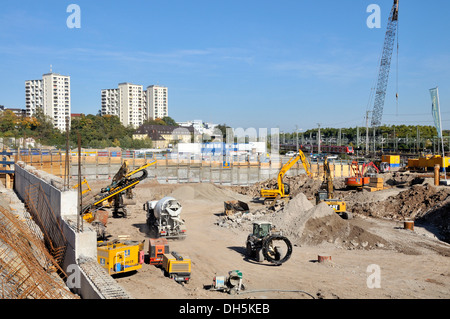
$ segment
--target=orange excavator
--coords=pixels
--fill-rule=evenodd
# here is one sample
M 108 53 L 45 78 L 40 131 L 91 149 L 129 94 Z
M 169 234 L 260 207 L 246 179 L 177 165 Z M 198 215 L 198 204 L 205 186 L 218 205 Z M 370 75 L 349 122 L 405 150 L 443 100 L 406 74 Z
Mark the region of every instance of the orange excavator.
M 376 171 L 376 173 L 380 173 L 378 168 L 373 162 L 367 163 L 363 163 L 362 166 L 361 171 L 357 161 L 353 161 L 351 165 L 351 168 L 354 176 L 346 178 L 345 181 L 347 187 L 362 187 L 366 185 L 369 185 L 370 181 L 370 170 Z

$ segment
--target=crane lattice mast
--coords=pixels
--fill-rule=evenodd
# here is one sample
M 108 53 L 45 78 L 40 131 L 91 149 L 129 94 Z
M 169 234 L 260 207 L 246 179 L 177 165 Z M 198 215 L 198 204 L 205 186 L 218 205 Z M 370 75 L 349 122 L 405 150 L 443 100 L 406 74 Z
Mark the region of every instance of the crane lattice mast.
M 390 67 L 393 49 L 394 45 L 398 22 L 398 0 L 394 0 L 393 6 L 391 10 L 387 27 L 380 66 L 376 91 L 375 99 L 371 123 L 372 127 L 375 127 L 381 125 L 381 120 L 382 118 L 387 86 L 389 77 Z

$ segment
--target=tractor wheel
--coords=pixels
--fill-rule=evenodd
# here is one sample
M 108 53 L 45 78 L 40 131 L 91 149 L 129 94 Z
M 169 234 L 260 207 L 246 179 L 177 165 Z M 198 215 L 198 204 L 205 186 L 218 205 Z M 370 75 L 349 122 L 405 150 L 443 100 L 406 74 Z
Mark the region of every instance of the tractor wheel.
M 268 260 L 268 261 L 277 265 L 280 265 L 285 262 L 289 259 L 292 253 L 292 244 L 288 238 L 283 236 L 277 235 L 271 235 L 266 238 L 265 238 L 263 243 L 262 246 L 262 250 L 264 253 L 264 258 Z M 287 252 L 283 256 L 279 255 L 277 259 L 276 256 L 273 257 L 269 255 L 270 250 L 270 246 L 273 246 L 273 241 L 284 241 L 286 245 Z M 282 252 L 285 249 L 279 249 L 278 253 Z

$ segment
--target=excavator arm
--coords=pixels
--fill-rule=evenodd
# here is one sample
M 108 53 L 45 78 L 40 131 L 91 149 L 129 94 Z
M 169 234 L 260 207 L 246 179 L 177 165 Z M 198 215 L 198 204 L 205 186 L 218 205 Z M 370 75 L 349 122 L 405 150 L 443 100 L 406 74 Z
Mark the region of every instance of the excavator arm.
M 267 198 L 274 198 L 278 196 L 282 197 L 286 197 L 286 195 L 290 192 L 286 192 L 285 185 L 283 182 L 283 178 L 287 171 L 300 160 L 301 160 L 306 172 L 309 177 L 311 176 L 310 166 L 303 152 L 299 149 L 298 155 L 296 157 L 292 157 L 281 169 L 278 174 L 277 181 L 278 189 L 262 189 L 260 193 L 262 197 Z

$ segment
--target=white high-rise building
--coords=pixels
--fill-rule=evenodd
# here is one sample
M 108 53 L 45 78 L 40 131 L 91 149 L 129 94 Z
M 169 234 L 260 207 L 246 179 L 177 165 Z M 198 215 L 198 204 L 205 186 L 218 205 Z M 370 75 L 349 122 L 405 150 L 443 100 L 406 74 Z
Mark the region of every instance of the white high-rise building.
M 105 89 L 101 91 L 102 95 L 101 97 L 102 99 L 102 105 L 101 114 L 104 115 L 115 115 L 119 117 L 120 117 L 120 93 L 119 89 Z
M 101 112 L 102 115 L 117 115 L 120 119 L 121 123 L 125 126 L 131 125 L 136 128 L 143 124 L 146 121 L 150 119 L 162 118 L 168 115 L 168 88 L 155 85 L 149 86 L 145 91 L 142 85 L 137 85 L 129 83 L 120 83 L 116 89 L 102 89 L 101 94 L 102 105 Z
M 156 85 L 152 85 L 147 87 L 146 95 L 146 99 L 147 111 L 149 119 L 162 118 L 168 116 L 168 88 L 166 87 Z
M 28 116 L 33 116 L 36 112 L 37 108 L 42 108 L 43 114 L 51 118 L 53 123 L 56 128 L 63 132 L 66 130 L 66 118 L 70 118 L 71 108 L 70 85 L 70 77 L 54 73 L 43 74 L 43 80 L 31 80 L 25 82 L 26 112 Z
M 26 100 L 25 104 L 26 108 L 26 113 L 28 117 L 34 116 L 37 108 L 43 108 L 43 95 L 44 97 L 43 88 L 43 80 L 30 80 L 25 82 L 25 94 Z
M 143 85 L 136 85 L 129 83 L 120 83 L 118 88 L 119 92 L 120 110 L 120 115 L 119 115 L 121 123 L 125 126 L 129 126 L 130 125 L 136 128 L 143 124 L 146 118 L 145 105 L 143 97 Z

